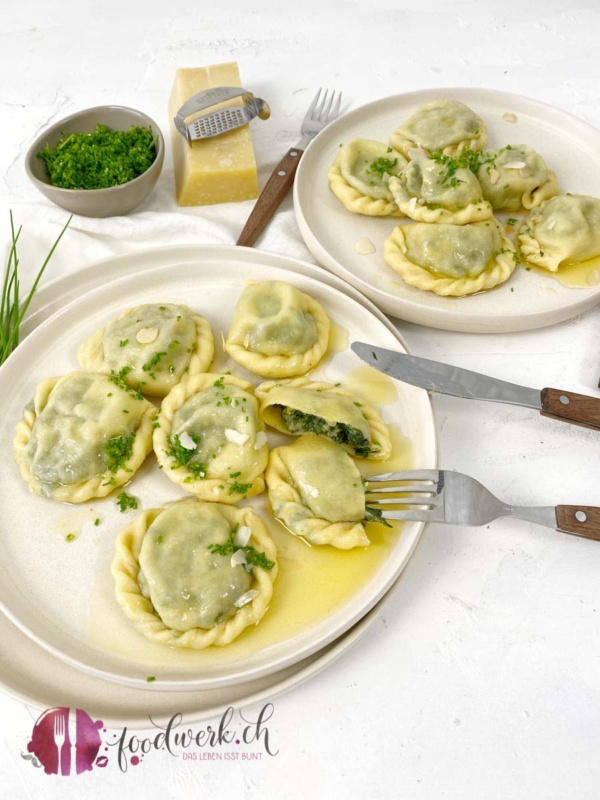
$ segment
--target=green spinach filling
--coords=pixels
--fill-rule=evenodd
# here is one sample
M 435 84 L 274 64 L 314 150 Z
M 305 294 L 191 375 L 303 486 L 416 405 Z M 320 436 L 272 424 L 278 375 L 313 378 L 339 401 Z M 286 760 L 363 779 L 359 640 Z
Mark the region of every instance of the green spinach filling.
M 360 430 L 341 422 L 329 422 L 318 416 L 287 407 L 282 407 L 282 420 L 290 432 L 294 434 L 312 433 L 324 436 L 339 444 L 350 446 L 357 456 L 366 458 L 373 450 L 369 441 Z

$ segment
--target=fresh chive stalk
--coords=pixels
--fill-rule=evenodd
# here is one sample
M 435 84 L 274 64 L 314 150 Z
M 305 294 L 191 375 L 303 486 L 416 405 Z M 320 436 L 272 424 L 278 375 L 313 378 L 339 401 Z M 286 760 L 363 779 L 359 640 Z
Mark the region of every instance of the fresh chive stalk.
M 46 257 L 25 300 L 21 303 L 20 298 L 19 261 L 17 249 L 17 245 L 22 229 L 21 225 L 16 232 L 13 217 L 11 210 L 10 215 L 11 241 L 2 287 L 2 293 L 0 299 L 0 365 L 4 362 L 20 342 L 20 326 L 44 272 L 59 242 L 70 223 L 72 216 L 70 216 Z

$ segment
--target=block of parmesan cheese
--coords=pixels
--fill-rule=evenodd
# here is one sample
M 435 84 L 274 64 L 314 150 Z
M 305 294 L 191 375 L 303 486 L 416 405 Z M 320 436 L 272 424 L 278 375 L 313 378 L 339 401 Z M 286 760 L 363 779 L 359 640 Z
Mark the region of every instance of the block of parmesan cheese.
M 177 201 L 179 206 L 192 206 L 222 203 L 256 198 L 259 194 L 256 165 L 250 131 L 248 125 L 211 138 L 189 142 L 176 130 L 173 119 L 180 107 L 195 94 L 205 89 L 222 86 L 241 86 L 237 63 L 233 62 L 200 68 L 183 68 L 177 70 L 169 105 L 169 109 Z M 204 113 L 230 106 L 243 105 L 241 99 L 234 99 L 207 109 Z

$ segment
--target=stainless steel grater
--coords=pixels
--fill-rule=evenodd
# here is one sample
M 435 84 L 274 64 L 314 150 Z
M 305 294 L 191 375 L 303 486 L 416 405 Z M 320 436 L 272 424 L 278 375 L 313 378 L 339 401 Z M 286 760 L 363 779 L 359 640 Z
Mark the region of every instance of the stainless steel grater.
M 213 137 L 242 126 L 248 123 L 257 116 L 261 119 L 268 119 L 270 115 L 270 109 L 267 103 L 263 100 L 254 96 L 251 92 L 239 87 L 217 87 L 200 92 L 188 100 L 179 110 L 174 119 L 177 130 L 190 142 L 201 139 Z M 242 97 L 244 105 L 217 110 L 200 116 L 187 123 L 186 119 L 203 110 L 236 97 Z

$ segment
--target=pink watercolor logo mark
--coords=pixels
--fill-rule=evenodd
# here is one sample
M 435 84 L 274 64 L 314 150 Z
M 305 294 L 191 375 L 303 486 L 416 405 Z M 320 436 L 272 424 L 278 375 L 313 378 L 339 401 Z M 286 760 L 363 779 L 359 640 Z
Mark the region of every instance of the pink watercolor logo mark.
M 36 767 L 43 766 L 46 774 L 74 775 L 89 771 L 95 767 L 105 767 L 108 762 L 107 756 L 97 756 L 102 743 L 99 730 L 104 729 L 102 720 L 93 721 L 84 710 L 65 707 L 56 707 L 43 712 L 34 725 L 32 737 L 27 746 L 28 754 L 23 754 L 23 758 L 30 761 Z

